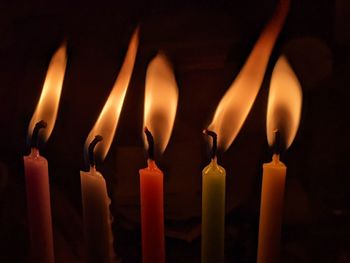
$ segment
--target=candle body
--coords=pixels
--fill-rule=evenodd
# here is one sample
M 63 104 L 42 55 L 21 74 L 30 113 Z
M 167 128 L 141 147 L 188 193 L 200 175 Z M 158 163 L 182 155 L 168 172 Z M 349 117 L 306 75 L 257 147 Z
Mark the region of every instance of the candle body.
M 212 263 L 210 262 L 220 263 L 224 262 L 224 242 L 225 220 L 225 186 L 226 174 L 225 169 L 217 164 L 216 159 L 213 159 L 210 164 L 203 169 L 202 176 L 202 250 L 201 255 L 202 263 Z
M 83 213 L 83 220 L 85 235 L 85 262 L 95 262 L 108 263 L 116 261 L 113 247 L 113 236 L 111 227 L 112 219 L 109 208 L 110 202 L 107 192 L 106 183 L 104 178 L 99 172 L 95 170 L 95 167 L 91 167 L 89 172 L 80 171 L 82 197 Z
M 164 225 L 164 208 L 163 185 L 163 172 L 158 168 L 153 160 L 148 160 L 148 167 L 144 169 L 139 170 L 140 180 L 141 225 L 142 239 L 142 259 L 143 263 L 160 263 L 165 262 Z
M 53 236 L 51 214 L 48 168 L 48 163 L 46 159 L 39 155 L 38 149 L 32 148 L 30 155 L 24 157 L 24 166 L 26 182 L 27 205 L 28 213 L 28 222 L 30 235 L 31 255 L 31 262 L 40 263 L 53 263 L 54 261 Z
M 279 161 L 279 156 L 274 154 L 272 162 L 263 165 L 263 174 L 261 200 L 259 230 L 258 251 L 258 263 L 278 263 L 279 261 L 281 225 L 283 210 L 283 203 L 286 172 L 286 167 L 283 163 Z

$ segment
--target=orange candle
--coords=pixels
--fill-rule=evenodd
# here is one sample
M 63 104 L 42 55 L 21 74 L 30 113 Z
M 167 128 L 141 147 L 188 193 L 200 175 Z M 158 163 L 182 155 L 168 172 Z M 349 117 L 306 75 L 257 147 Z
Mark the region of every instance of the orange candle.
M 140 175 L 140 193 L 141 215 L 142 237 L 142 254 L 144 263 L 158 263 L 165 262 L 164 226 L 164 204 L 163 173 L 157 166 L 151 153 L 148 160 L 148 168 L 140 169 L 139 173 Z M 150 136 L 152 135 L 146 128 L 145 131 Z M 149 143 L 151 148 L 153 147 L 153 143 Z
M 178 98 L 178 91 L 172 67 L 164 54 L 159 53 L 150 63 L 147 69 L 145 93 L 144 114 L 144 130 L 147 140 L 144 141 L 148 146 L 148 167 L 139 171 L 140 177 L 140 193 L 141 215 L 142 255 L 142 259 L 143 263 L 160 263 L 165 262 L 164 225 L 164 204 L 163 173 L 157 166 L 154 160 L 155 154 L 155 150 L 161 153 L 164 151 L 169 141 L 175 118 Z M 155 134 L 155 140 L 152 139 Z M 149 131 L 146 127 L 150 128 Z
M 276 149 L 271 162 L 263 165 L 263 177 L 261 199 L 258 250 L 258 263 L 276 263 L 280 262 L 279 256 L 280 252 L 280 242 L 283 207 L 283 202 L 287 167 L 279 160 L 280 156 L 279 153 L 283 148 L 287 149 L 293 141 L 299 125 L 302 101 L 302 94 L 299 82 L 286 59 L 282 55 L 277 62 L 273 71 L 271 80 L 268 103 L 267 118 L 267 133 L 269 144 Z

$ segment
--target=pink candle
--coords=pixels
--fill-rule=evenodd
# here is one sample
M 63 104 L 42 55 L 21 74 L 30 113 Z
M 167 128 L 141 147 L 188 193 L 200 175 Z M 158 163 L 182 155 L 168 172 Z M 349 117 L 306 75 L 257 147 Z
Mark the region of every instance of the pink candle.
M 28 221 L 30 234 L 31 250 L 31 257 L 33 262 L 40 263 L 49 263 L 54 262 L 53 237 L 52 232 L 51 210 L 50 203 L 49 181 L 48 172 L 48 163 L 46 159 L 39 154 L 39 150 L 32 147 L 31 152 L 28 156 L 24 156 L 24 163 L 26 182 Z
M 66 46 L 62 45 L 53 56 L 50 63 L 39 102 L 33 115 L 30 123 L 28 132 L 31 143 L 31 152 L 28 156 L 24 156 L 24 166 L 26 183 L 28 218 L 28 224 L 30 236 L 31 258 L 31 262 L 40 263 L 50 263 L 54 262 L 54 255 L 51 214 L 50 199 L 48 164 L 47 160 L 39 154 L 38 145 L 39 138 L 45 141 L 48 139 L 53 129 L 57 114 L 66 65 Z

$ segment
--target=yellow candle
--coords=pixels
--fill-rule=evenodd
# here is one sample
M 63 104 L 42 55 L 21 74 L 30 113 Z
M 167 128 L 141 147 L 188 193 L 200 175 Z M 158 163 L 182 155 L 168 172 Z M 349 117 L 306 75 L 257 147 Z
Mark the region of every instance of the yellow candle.
M 217 263 L 224 262 L 224 236 L 225 214 L 225 185 L 226 173 L 224 168 L 217 164 L 216 158 L 213 158 L 208 166 L 203 169 L 202 176 L 202 249 L 202 262 L 215 262 Z
M 258 263 L 270 263 L 279 262 L 280 239 L 281 231 L 281 225 L 283 210 L 283 203 L 285 183 L 286 173 L 286 167 L 279 159 L 279 155 L 274 154 L 271 162 L 263 164 L 263 175 L 260 213 L 259 234 Z

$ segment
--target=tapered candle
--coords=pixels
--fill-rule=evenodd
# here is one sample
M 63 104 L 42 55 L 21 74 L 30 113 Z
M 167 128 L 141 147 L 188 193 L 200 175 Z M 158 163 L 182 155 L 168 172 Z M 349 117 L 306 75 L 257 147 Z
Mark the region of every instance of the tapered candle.
M 56 118 L 66 65 L 66 48 L 63 44 L 53 56 L 50 63 L 39 102 L 30 122 L 28 133 L 31 143 L 31 152 L 28 156 L 24 156 L 24 167 L 26 182 L 26 188 L 29 232 L 30 236 L 31 262 L 42 263 L 50 263 L 54 262 L 54 255 L 53 236 L 51 212 L 48 166 L 47 160 L 39 154 L 38 141 L 42 140 L 46 141 L 49 137 L 53 129 Z
M 204 133 L 212 137 L 213 139 L 213 146 L 211 160 L 210 164 L 203 169 L 202 176 L 202 251 L 202 263 L 219 262 L 224 262 L 224 242 L 225 220 L 225 186 L 226 174 L 225 169 L 217 164 L 216 150 L 217 140 L 217 136 L 213 131 L 204 130 Z
M 227 150 L 234 140 L 239 132 L 250 110 L 259 91 L 273 47 L 284 23 L 287 14 L 289 9 L 289 0 L 280 0 L 279 5 L 270 21 L 267 24 L 259 37 L 241 70 L 221 100 L 216 110 L 212 121 L 208 129 L 218 134 L 218 146 L 223 150 Z M 224 262 L 224 236 L 220 222 L 220 234 L 215 235 L 215 241 L 208 239 L 210 229 L 215 229 L 217 222 L 207 219 L 208 214 L 206 211 L 202 211 L 202 243 L 202 262 L 212 262 L 210 258 L 215 258 L 216 262 Z M 222 208 L 222 197 L 224 200 L 225 189 L 223 171 L 218 168 L 214 158 L 209 166 L 203 170 L 203 185 L 202 202 L 209 202 L 210 199 L 217 200 L 214 198 L 207 198 L 209 192 L 216 192 L 218 206 Z M 214 217 L 223 222 L 223 210 L 217 208 L 219 213 Z M 202 208 L 205 209 L 209 204 L 202 203 Z M 217 173 L 222 175 L 218 177 L 209 176 Z M 216 178 L 216 180 L 208 180 L 208 178 Z M 214 245 L 209 246 L 210 242 Z
M 160 263 L 165 262 L 164 225 L 164 199 L 163 173 L 156 165 L 155 160 L 155 152 L 163 152 L 168 144 L 175 119 L 178 97 L 178 90 L 172 67 L 164 54 L 160 53 L 150 62 L 147 70 L 146 79 L 144 113 L 144 124 L 145 142 L 148 146 L 148 167 L 139 171 L 140 175 L 140 193 L 141 215 L 142 256 L 143 263 Z
M 258 256 L 257 263 L 279 263 L 281 227 L 283 211 L 283 204 L 285 185 L 287 167 L 280 161 L 280 151 L 289 147 L 293 141 L 299 125 L 302 101 L 302 94 L 299 82 L 286 60 L 282 55 L 277 62 L 272 75 L 268 102 L 267 119 L 267 132 L 269 144 L 274 146 L 274 153 L 271 162 L 263 165 L 263 177 L 261 195 L 261 201 L 259 225 Z
M 160 263 L 165 262 L 164 224 L 164 204 L 163 173 L 157 166 L 154 160 L 153 149 L 153 137 L 146 127 L 145 132 L 147 135 L 149 147 L 148 165 L 147 168 L 141 169 L 139 170 L 140 178 L 140 195 L 141 215 L 142 237 L 142 255 L 144 263 Z
M 89 146 L 89 156 L 90 168 L 88 172 L 80 171 L 83 212 L 84 228 L 86 243 L 86 250 L 84 262 L 97 262 L 106 263 L 115 262 L 116 257 L 114 253 L 113 244 L 113 236 L 111 228 L 112 218 L 109 208 L 111 201 L 108 196 L 106 183 L 104 178 L 101 173 L 96 170 L 94 158 L 94 148 L 98 142 L 102 141 L 102 136 L 96 136 Z
M 138 35 L 139 29 L 137 28 L 132 37 L 121 69 L 110 94 L 94 126 L 90 132 L 85 143 L 85 152 L 89 160 L 89 172 L 80 171 L 83 212 L 83 222 L 85 234 L 85 262 L 96 262 L 107 263 L 116 261 L 116 257 L 113 246 L 114 239 L 111 226 L 112 222 L 112 217 L 109 208 L 111 201 L 108 195 L 106 182 L 101 173 L 96 170 L 95 159 L 95 154 L 103 160 L 105 158 L 112 143 L 119 119 L 126 92 L 130 81 L 135 61 L 138 47 Z
M 37 147 L 32 147 L 31 152 L 28 156 L 24 156 L 24 167 L 26 179 L 27 206 L 28 212 L 28 219 L 30 235 L 31 249 L 31 257 L 33 262 L 54 262 L 53 237 L 50 198 L 48 168 L 48 163 L 46 159 L 41 156 Z M 44 128 L 47 123 L 41 122 L 35 127 L 40 128 Z M 35 133 L 39 132 L 39 128 Z

